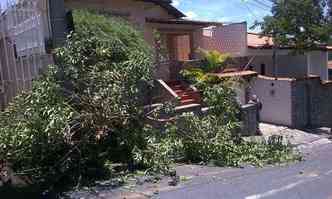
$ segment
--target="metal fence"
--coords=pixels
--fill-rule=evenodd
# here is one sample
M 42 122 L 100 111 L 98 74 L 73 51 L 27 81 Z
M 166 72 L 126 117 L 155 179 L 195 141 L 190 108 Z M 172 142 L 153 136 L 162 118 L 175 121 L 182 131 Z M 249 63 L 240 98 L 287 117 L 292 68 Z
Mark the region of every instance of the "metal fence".
M 52 63 L 52 56 L 45 51 L 45 40 L 47 37 L 47 33 L 45 30 L 45 17 L 47 14 L 47 10 L 43 9 L 43 0 L 12 0 L 6 2 L 5 9 L 1 12 L 0 21 L 0 81 L 1 85 L 0 96 L 0 104 L 2 109 L 18 94 L 23 91 L 31 89 L 33 80 L 37 78 L 43 68 Z

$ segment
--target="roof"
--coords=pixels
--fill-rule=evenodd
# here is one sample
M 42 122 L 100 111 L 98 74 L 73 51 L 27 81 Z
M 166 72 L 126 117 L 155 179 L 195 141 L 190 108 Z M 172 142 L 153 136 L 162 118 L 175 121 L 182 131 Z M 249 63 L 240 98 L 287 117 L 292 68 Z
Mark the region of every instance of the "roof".
M 263 36 L 259 34 L 255 33 L 248 33 L 247 36 L 248 47 L 257 48 L 258 48 L 270 47 L 274 45 L 272 37 L 267 36 Z
M 265 36 L 261 34 L 255 33 L 248 33 L 247 36 L 247 44 L 249 48 L 256 49 L 272 49 L 274 45 L 273 38 L 270 36 Z M 332 46 L 327 46 L 323 45 L 319 47 L 318 46 L 318 50 L 325 50 L 332 51 Z M 283 47 L 279 47 L 279 49 L 291 49 L 295 48 L 290 46 L 287 46 Z
M 160 6 L 166 10 L 167 10 L 167 12 L 177 18 L 178 18 L 186 17 L 186 15 L 172 5 L 172 0 L 139 0 L 137 1 L 141 1 L 153 3 Z
M 223 24 L 219 22 L 197 21 L 198 20 L 175 19 L 169 19 L 151 18 L 146 18 L 146 22 L 151 23 L 167 24 L 171 24 L 188 25 L 206 26 L 219 26 Z
M 254 71 L 249 70 L 245 70 L 243 71 L 230 72 L 218 73 L 211 73 L 211 75 L 215 75 L 221 78 L 238 77 L 253 77 L 258 76 L 258 73 Z

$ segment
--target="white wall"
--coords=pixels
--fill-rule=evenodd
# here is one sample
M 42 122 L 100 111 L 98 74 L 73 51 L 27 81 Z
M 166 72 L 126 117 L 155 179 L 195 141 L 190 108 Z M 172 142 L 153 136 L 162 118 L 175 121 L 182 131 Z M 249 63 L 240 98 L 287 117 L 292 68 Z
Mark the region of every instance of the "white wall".
M 322 80 L 327 80 L 329 79 L 328 74 L 328 52 L 326 51 L 315 51 L 308 53 L 307 57 L 308 61 L 308 71 L 309 75 L 315 75 L 320 76 Z
M 257 79 L 252 81 L 250 90 L 251 94 L 257 95 L 263 105 L 263 107 L 260 113 L 261 119 L 264 122 L 276 124 L 288 126 L 292 126 L 291 111 L 292 110 L 291 103 L 291 85 L 292 79 L 281 79 L 277 80 L 270 78 L 259 76 Z
M 287 51 L 279 50 L 277 54 L 276 65 L 276 73 L 277 77 L 294 78 L 302 78 L 306 76 L 307 74 L 307 57 L 304 55 L 294 55 L 288 54 L 292 52 Z M 268 51 L 265 53 L 259 52 L 263 50 L 260 50 L 251 50 L 251 56 L 256 56 L 251 64 L 252 65 L 254 70 L 261 74 L 261 64 L 265 64 L 266 68 L 266 75 L 268 76 L 272 76 L 274 75 L 272 54 L 269 53 L 273 51 L 266 50 Z M 258 53 L 255 55 L 255 51 Z

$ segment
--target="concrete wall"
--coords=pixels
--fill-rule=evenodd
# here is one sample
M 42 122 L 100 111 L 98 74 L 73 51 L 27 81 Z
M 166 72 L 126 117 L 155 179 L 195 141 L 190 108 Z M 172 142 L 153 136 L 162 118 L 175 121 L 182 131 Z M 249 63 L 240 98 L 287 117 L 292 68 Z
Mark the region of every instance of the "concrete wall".
M 278 78 L 279 77 L 283 77 L 298 78 L 305 77 L 307 74 L 307 59 L 305 55 L 282 55 L 277 57 L 277 69 L 276 69 Z
M 303 128 L 308 126 L 315 127 L 332 127 L 332 82 L 326 83 L 322 82 L 318 77 L 312 78 L 293 81 L 292 86 L 292 107 L 293 126 L 297 128 Z
M 262 103 L 263 107 L 260 113 L 260 118 L 262 122 L 277 124 L 288 126 L 292 126 L 291 107 L 292 107 L 291 98 L 291 79 L 280 79 L 276 80 L 273 78 L 271 78 L 260 76 L 251 82 L 250 87 L 250 95 L 257 95 Z
M 261 65 L 261 64 L 265 64 L 266 68 L 265 71 L 265 75 L 268 76 L 273 76 L 273 63 L 272 56 L 268 55 L 263 55 L 261 56 L 256 56 L 253 61 L 250 65 L 254 71 L 259 72 L 257 73 L 262 74 Z
M 329 79 L 328 70 L 328 52 L 326 51 L 314 51 L 309 53 L 307 58 L 308 60 L 308 74 L 320 76 L 321 79 L 323 80 L 327 80 Z
M 261 112 L 261 121 L 275 124 L 288 126 L 294 128 L 319 127 L 332 127 L 332 82 L 322 82 L 319 77 L 315 77 L 296 79 L 280 78 L 276 79 L 259 76 L 257 79 L 251 82 L 250 94 L 254 94 L 258 96 L 264 106 Z
M 310 99 L 308 98 L 309 90 L 307 86 L 305 81 L 299 81 L 293 80 L 292 83 L 291 97 L 292 103 L 292 107 L 291 109 L 292 113 L 291 118 L 292 116 L 292 127 L 295 128 L 303 128 L 307 126 L 309 126 L 310 108 Z

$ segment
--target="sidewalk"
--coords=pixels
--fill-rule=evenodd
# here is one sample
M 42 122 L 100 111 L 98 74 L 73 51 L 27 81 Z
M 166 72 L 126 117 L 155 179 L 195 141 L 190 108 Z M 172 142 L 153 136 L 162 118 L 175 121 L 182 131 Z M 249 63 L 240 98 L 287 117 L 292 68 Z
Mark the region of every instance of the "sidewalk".
M 287 127 L 261 123 L 260 125 L 260 129 L 262 134 L 265 139 L 273 135 L 279 135 L 284 137 L 284 141 L 285 143 L 289 143 L 293 145 L 298 149 L 303 152 L 310 152 L 310 149 L 323 145 L 332 143 L 332 133 L 331 133 L 329 128 L 325 128 L 311 129 L 305 130 L 291 129 Z

